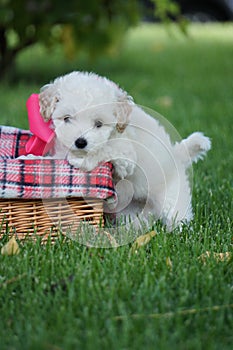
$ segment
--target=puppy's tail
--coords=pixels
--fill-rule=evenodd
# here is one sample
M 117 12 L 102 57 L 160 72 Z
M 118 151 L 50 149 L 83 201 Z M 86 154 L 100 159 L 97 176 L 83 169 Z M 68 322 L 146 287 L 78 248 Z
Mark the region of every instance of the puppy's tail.
M 210 150 L 211 146 L 211 142 L 209 138 L 203 135 L 204 134 L 200 132 L 196 132 L 192 134 L 187 138 L 183 140 L 179 143 L 176 143 L 174 147 L 175 148 L 175 152 L 178 157 L 183 163 L 187 166 L 191 165 L 192 162 L 196 162 L 201 159 L 203 159 L 207 152 Z

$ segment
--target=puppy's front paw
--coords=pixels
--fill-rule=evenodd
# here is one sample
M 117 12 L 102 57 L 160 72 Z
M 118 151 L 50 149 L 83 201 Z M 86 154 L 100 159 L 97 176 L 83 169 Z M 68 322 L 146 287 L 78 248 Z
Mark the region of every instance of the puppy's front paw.
M 117 160 L 113 162 L 115 170 L 115 171 L 118 177 L 122 179 L 126 178 L 128 176 L 132 175 L 135 169 L 135 165 L 134 163 L 127 160 L 121 159 L 122 160 Z
M 78 158 L 68 157 L 68 161 L 70 165 L 74 166 L 76 168 L 82 168 L 83 160 L 83 158 Z
M 84 171 L 90 172 L 91 171 L 98 166 L 99 163 L 95 160 L 91 158 L 85 158 L 82 163 L 81 168 Z
M 91 171 L 98 166 L 98 163 L 94 160 L 91 158 L 86 157 L 82 158 L 75 157 L 69 156 L 68 157 L 68 162 L 73 166 L 82 170 L 82 171 L 89 172 Z

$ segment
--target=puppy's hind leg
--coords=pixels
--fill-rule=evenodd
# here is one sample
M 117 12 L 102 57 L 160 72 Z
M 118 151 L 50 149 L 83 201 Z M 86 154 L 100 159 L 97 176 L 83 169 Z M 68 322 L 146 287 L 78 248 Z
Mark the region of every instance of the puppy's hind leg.
M 160 217 L 168 230 L 170 231 L 177 227 L 182 227 L 183 223 L 187 223 L 191 221 L 193 217 L 192 209 L 191 196 L 191 189 L 188 177 L 186 176 L 185 171 L 181 172 L 171 180 L 171 182 L 167 184 L 163 194 L 161 194 L 160 200 L 161 206 L 161 215 Z

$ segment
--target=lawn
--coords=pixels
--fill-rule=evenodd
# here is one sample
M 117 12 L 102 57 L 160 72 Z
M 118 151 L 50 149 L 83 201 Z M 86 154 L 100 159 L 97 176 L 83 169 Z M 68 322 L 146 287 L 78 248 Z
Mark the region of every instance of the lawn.
M 143 25 L 129 32 L 117 56 L 102 57 L 93 62 L 82 55 L 72 62 L 65 62 L 59 50 L 48 54 L 40 47 L 29 50 L 20 56 L 17 62 L 17 76 L 13 85 L 0 81 L 0 99 L 1 109 L 0 124 L 28 128 L 25 101 L 32 92 L 36 92 L 52 78 L 72 70 L 90 70 L 110 78 L 118 83 L 132 95 L 137 103 L 154 109 L 168 119 L 183 137 L 194 131 L 201 130 L 212 139 L 212 149 L 206 159 L 193 167 L 193 204 L 195 217 L 190 226 L 185 226 L 182 233 L 174 232 L 168 235 L 161 226 L 156 227 L 158 234 L 146 245 L 133 252 L 130 244 L 114 249 L 89 249 L 72 240 L 61 238 L 53 245 L 49 242 L 42 247 L 39 242 L 19 242 L 20 250 L 19 255 L 9 256 L 0 255 L 0 341 L 2 350 L 44 349 L 48 350 L 71 349 L 184 349 L 231 349 L 233 342 L 233 258 L 220 260 L 220 253 L 232 252 L 233 234 L 232 206 L 233 188 L 233 25 L 192 25 L 189 29 L 189 37 L 183 37 L 175 27 L 168 32 L 160 25 Z M 0 243 L 1 247 L 7 241 L 6 236 Z M 210 254 L 201 259 L 207 250 Z

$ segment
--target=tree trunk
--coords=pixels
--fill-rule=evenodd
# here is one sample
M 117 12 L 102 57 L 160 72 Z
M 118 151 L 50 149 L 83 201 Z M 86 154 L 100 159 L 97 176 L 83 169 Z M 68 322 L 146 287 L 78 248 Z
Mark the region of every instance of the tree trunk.
M 6 30 L 5 28 L 0 26 L 0 79 L 4 78 L 10 70 L 14 65 L 15 59 L 17 52 L 15 52 L 15 50 L 8 48 L 6 36 Z
M 34 44 L 36 42 L 35 38 L 26 39 L 24 42 L 20 42 L 19 45 L 13 48 L 10 48 L 7 43 L 6 32 L 6 28 L 0 26 L 0 79 L 2 79 L 7 76 L 11 76 L 14 75 L 14 69 L 16 57 L 20 51 L 21 51 L 27 47 Z

